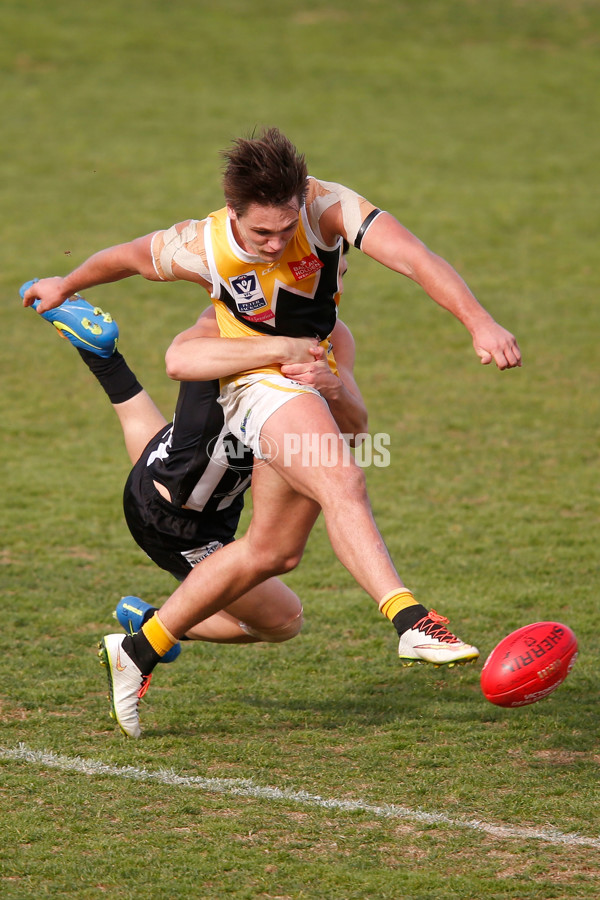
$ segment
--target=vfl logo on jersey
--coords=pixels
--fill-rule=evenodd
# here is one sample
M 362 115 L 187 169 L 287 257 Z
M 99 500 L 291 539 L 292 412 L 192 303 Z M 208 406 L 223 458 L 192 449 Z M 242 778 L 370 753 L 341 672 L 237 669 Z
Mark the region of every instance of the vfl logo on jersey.
M 324 265 L 315 254 L 311 253 L 298 261 L 291 261 L 288 265 L 296 281 L 302 280 L 318 272 Z
M 269 308 L 255 271 L 228 279 L 238 312 L 249 321 L 261 322 L 274 318 L 274 314 Z

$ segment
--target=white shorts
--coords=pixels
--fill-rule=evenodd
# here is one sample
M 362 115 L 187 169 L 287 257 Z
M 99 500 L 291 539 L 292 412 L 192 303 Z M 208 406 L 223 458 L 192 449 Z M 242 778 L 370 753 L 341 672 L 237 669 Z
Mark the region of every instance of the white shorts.
M 224 411 L 225 420 L 231 433 L 251 449 L 257 459 L 267 459 L 272 456 L 267 447 L 263 453 L 261 446 L 261 431 L 268 418 L 278 409 L 294 397 L 307 393 L 312 393 L 324 400 L 316 389 L 276 374 L 255 373 L 241 376 L 223 387 L 218 400 Z

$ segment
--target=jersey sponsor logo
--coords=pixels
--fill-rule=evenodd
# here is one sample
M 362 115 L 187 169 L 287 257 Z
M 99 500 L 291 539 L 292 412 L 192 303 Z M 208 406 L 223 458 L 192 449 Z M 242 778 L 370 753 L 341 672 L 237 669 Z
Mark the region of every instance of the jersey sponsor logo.
M 256 322 L 262 322 L 270 320 L 275 318 L 275 314 L 269 309 L 259 314 L 247 315 L 243 316 L 247 321 Z
M 270 310 L 255 271 L 253 271 L 228 279 L 238 312 L 249 321 L 264 321 L 274 318 L 274 313 Z
M 292 261 L 288 263 L 290 269 L 296 281 L 302 280 L 318 272 L 324 265 L 315 254 L 312 253 L 297 261 Z

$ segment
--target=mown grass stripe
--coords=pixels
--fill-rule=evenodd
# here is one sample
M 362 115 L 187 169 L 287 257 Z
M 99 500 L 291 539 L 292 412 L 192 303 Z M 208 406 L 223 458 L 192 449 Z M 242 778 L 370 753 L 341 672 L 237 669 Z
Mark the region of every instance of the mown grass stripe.
M 131 766 L 114 766 L 97 760 L 62 756 L 49 751 L 31 749 L 21 742 L 16 748 L 0 747 L 0 758 L 51 767 L 64 771 L 72 771 L 88 776 L 109 776 L 199 789 L 207 792 L 246 797 L 262 800 L 280 801 L 344 812 L 363 812 L 377 817 L 405 819 L 428 825 L 438 824 L 458 828 L 465 828 L 488 834 L 500 839 L 535 840 L 557 845 L 579 846 L 600 849 L 600 838 L 587 837 L 576 833 L 565 833 L 553 827 L 537 828 L 494 824 L 475 819 L 452 818 L 443 813 L 426 811 L 395 805 L 375 805 L 362 800 L 346 800 L 334 798 L 325 798 L 305 792 L 258 785 L 250 779 L 211 778 L 180 775 L 171 770 L 161 768 L 153 771 Z

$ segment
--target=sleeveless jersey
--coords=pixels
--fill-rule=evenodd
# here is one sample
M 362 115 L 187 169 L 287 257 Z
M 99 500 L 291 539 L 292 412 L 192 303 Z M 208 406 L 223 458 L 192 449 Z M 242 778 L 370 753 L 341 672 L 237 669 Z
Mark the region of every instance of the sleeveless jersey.
M 236 242 L 225 207 L 200 221 L 192 219 L 155 233 L 152 240 L 152 260 L 158 279 L 170 281 L 179 279 L 172 269 L 175 265 L 201 279 L 213 299 L 222 336 L 228 337 L 275 334 L 293 337 L 318 337 L 321 341 L 328 337 L 335 324 L 342 285 L 340 262 L 342 254 L 342 239 L 339 235 L 335 246 L 327 246 L 322 237 L 320 227 L 321 216 L 333 205 L 340 205 L 347 240 L 359 249 L 365 233 L 381 211 L 360 195 L 342 185 L 308 176 L 305 202 L 300 211 L 297 231 L 280 260 L 270 265 L 246 253 Z
M 340 264 L 342 252 L 341 237 L 334 248 L 326 248 L 310 230 L 304 207 L 300 212 L 298 229 L 279 260 L 271 265 L 253 260 L 237 246 L 225 208 L 209 215 L 205 227 L 205 245 L 212 286 L 212 296 L 221 333 L 224 337 L 248 336 L 254 333 L 283 335 L 291 337 L 318 337 L 321 341 L 329 336 L 335 324 L 340 293 Z
M 334 204 L 340 204 L 347 239 L 359 249 L 365 233 L 381 211 L 364 198 L 340 184 L 318 180 L 309 175 L 305 202 L 299 213 L 298 229 L 279 260 L 271 265 L 249 255 L 236 242 L 226 208 L 214 212 L 201 221 L 191 220 L 155 233 L 152 240 L 152 262 L 160 280 L 178 280 L 173 270 L 175 265 L 201 279 L 212 299 L 222 337 L 243 337 L 272 334 L 293 337 L 317 337 L 325 348 L 329 350 L 328 338 L 335 324 L 342 286 L 341 263 L 343 243 L 340 235 L 333 247 L 326 245 L 320 233 L 320 216 Z M 278 367 L 260 367 L 259 372 L 280 374 Z M 332 371 L 337 372 L 332 354 L 328 353 L 328 361 Z

